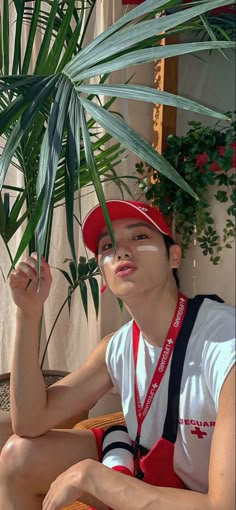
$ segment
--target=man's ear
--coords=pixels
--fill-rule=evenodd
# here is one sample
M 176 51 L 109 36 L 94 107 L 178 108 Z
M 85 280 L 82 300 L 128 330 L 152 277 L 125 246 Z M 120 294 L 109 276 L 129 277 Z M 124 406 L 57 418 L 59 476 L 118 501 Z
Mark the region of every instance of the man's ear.
M 181 259 L 181 249 L 179 245 L 177 244 L 173 244 L 175 245 L 170 246 L 169 251 L 169 258 L 171 266 L 172 269 L 177 268 L 179 267 Z

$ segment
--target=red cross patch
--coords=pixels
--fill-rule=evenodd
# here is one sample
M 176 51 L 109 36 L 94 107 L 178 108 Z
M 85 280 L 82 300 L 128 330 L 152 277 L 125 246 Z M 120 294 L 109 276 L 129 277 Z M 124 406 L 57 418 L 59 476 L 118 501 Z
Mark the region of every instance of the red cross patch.
M 201 430 L 199 426 L 198 428 L 197 425 L 192 431 L 191 429 L 191 434 L 195 435 L 199 438 L 197 439 L 203 439 L 204 436 L 207 436 L 207 433 Z

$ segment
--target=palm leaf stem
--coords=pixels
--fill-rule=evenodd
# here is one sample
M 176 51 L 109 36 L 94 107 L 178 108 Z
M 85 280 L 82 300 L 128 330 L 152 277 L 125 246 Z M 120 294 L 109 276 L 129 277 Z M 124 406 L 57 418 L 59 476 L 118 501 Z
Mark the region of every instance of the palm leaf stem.
M 8 74 L 9 72 L 9 13 L 8 0 L 4 0 L 3 5 L 3 18 L 2 23 L 3 23 L 2 27 L 3 43 L 3 68 L 4 74 Z
M 42 370 L 43 366 L 48 348 L 49 343 L 55 327 L 59 317 L 63 309 L 68 301 L 68 296 L 67 296 L 63 303 L 58 311 L 58 312 L 54 321 L 48 337 L 43 353 L 40 365 L 40 366 Z M 73 289 L 72 292 L 73 293 L 75 289 Z
M 12 74 L 17 74 L 17 70 L 20 74 L 21 72 L 21 40 L 22 30 L 23 22 L 22 24 L 25 4 L 25 0 L 21 0 L 21 2 L 17 2 L 17 0 L 13 0 L 17 13 L 16 26 L 15 33 L 14 50 L 13 55 Z
M 41 0 L 35 0 L 34 5 L 34 9 L 30 25 L 29 26 L 29 32 L 27 40 L 27 44 L 25 52 L 24 57 L 22 68 L 22 74 L 27 74 L 28 72 L 32 56 L 32 52 L 34 45 L 35 38 L 40 10 Z

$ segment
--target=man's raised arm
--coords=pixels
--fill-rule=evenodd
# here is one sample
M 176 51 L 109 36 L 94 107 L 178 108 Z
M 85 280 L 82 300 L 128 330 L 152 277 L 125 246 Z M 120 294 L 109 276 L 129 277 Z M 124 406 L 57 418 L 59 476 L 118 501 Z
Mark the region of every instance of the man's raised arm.
M 13 299 L 17 307 L 17 318 L 15 339 L 11 371 L 11 411 L 13 430 L 18 435 L 34 437 L 40 435 L 61 422 L 92 407 L 100 397 L 108 391 L 112 384 L 106 368 L 105 359 L 105 351 L 109 337 L 99 343 L 87 362 L 80 368 L 46 390 L 38 358 L 38 344 L 39 326 L 44 304 L 49 294 L 52 281 L 50 267 L 42 257 L 41 264 L 41 278 L 39 290 L 37 287 L 36 254 L 32 254 L 11 273 L 9 281 Z

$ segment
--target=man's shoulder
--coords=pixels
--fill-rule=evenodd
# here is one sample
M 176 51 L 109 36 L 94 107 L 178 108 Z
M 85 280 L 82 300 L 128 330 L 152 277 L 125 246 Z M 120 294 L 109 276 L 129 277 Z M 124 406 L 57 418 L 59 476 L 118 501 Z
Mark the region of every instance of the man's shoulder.
M 230 324 L 235 325 L 235 314 L 236 310 L 233 306 L 226 303 L 218 296 L 209 294 L 210 295 L 198 295 L 193 298 L 192 301 L 197 303 L 201 299 L 201 304 L 199 312 L 200 321 L 203 327 L 206 322 L 209 325 L 211 322 L 211 327 L 215 324 L 216 326 L 223 323 L 221 322 L 227 322 L 230 326 Z
M 132 321 L 129 321 L 129 322 L 120 327 L 117 331 L 112 334 L 107 342 L 106 353 L 107 358 L 111 356 L 115 359 L 121 356 L 122 357 L 130 351 L 131 341 Z
M 130 336 L 132 321 L 130 321 L 126 323 L 119 328 L 110 335 L 109 336 L 109 341 L 112 340 L 117 341 L 122 337 L 126 338 L 129 334 Z
M 211 320 L 216 323 L 222 323 L 222 321 L 230 322 L 228 323 L 230 324 L 235 323 L 235 308 L 232 306 L 226 303 L 221 300 L 212 299 L 212 296 L 206 296 L 203 303 L 207 312 L 208 316 L 208 320 Z
M 231 350 L 235 349 L 235 308 L 223 302 L 216 301 L 206 296 L 203 300 L 199 309 L 198 312 L 190 339 L 191 350 L 199 351 L 199 354 L 209 352 L 214 352 L 218 349 L 221 350 L 223 345 Z

